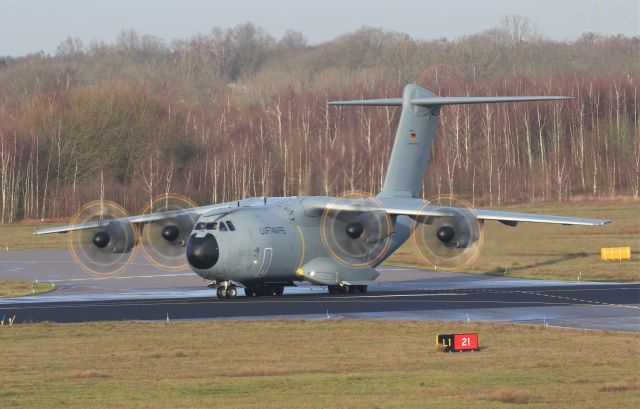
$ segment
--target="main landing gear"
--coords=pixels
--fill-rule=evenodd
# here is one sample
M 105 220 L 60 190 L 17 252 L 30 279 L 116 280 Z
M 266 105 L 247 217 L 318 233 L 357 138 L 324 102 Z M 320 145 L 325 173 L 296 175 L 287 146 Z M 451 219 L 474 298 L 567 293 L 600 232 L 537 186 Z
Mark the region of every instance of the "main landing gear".
M 274 284 L 268 284 L 254 287 L 244 287 L 245 296 L 250 297 L 257 296 L 255 297 L 266 296 L 282 296 L 284 292 L 284 285 Z
M 367 285 L 345 285 L 341 284 L 339 285 L 329 285 L 328 290 L 329 294 L 345 294 L 349 293 L 353 294 L 362 293 L 367 293 Z
M 274 296 L 282 296 L 284 292 L 284 285 L 276 284 L 267 284 L 253 287 L 244 287 L 244 292 L 247 297 Z M 238 293 L 238 287 L 234 284 L 230 282 L 222 282 L 217 287 L 217 297 L 220 299 L 232 299 L 237 297 Z

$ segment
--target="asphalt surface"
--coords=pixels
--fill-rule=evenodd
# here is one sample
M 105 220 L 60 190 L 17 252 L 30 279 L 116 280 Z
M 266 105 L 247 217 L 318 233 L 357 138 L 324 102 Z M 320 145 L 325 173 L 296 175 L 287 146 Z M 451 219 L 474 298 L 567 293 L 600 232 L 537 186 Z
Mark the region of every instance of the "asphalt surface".
M 303 286 L 286 289 L 282 297 L 244 297 L 241 290 L 235 300 L 217 300 L 214 290 L 206 288 L 202 279 L 187 271 L 167 272 L 156 269 L 139 258 L 119 277 L 97 277 L 88 275 L 72 263 L 66 251 L 1 253 L 0 258 L 0 278 L 23 278 L 56 283 L 59 289 L 45 294 L 0 300 L 0 319 L 16 316 L 15 323 L 50 321 L 67 322 L 137 320 L 252 319 L 303 318 L 307 319 L 348 318 L 381 319 L 506 321 L 594 329 L 640 331 L 640 284 L 552 282 L 390 267 L 383 267 L 378 282 L 365 294 L 329 295 L 324 287 Z

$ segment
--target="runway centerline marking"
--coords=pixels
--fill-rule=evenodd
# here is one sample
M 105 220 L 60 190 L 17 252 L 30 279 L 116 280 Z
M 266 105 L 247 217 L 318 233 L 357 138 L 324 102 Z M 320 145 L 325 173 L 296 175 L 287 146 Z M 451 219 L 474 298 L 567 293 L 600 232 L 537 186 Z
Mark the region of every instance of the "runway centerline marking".
M 581 305 L 601 306 L 614 307 L 633 309 L 640 309 L 640 306 L 625 304 L 617 304 L 581 299 L 574 298 L 550 294 L 540 291 L 514 291 L 512 292 L 524 294 L 541 296 L 558 299 L 571 300 L 584 303 L 586 303 Z M 562 291 L 561 289 L 554 291 Z M 547 291 L 546 289 L 542 291 Z
M 42 282 L 66 282 L 89 281 L 101 280 L 118 279 L 123 279 L 146 278 L 171 277 L 184 276 L 195 276 L 195 273 L 176 273 L 174 274 L 167 274 L 149 275 L 129 276 L 119 277 L 121 276 L 107 277 L 91 277 L 71 279 L 46 280 Z
M 353 295 L 349 296 L 349 299 L 360 298 L 385 298 L 406 297 L 413 297 L 436 296 L 465 296 L 469 294 L 463 293 L 435 293 L 431 294 L 421 293 L 419 294 L 401 294 L 379 295 Z M 325 297 L 325 299 L 345 299 L 345 297 L 336 296 L 334 297 Z

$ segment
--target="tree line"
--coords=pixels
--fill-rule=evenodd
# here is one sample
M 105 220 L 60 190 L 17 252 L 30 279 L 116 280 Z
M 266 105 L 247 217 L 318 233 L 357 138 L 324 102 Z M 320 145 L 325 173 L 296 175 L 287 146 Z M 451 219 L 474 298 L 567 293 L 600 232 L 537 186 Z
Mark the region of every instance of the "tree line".
M 353 189 L 376 193 L 381 189 L 400 111 L 393 107 L 328 107 L 327 100 L 399 97 L 405 84 L 413 81 L 440 95 L 568 95 L 573 99 L 557 102 L 444 107 L 424 187 L 425 198 L 452 193 L 478 205 L 491 206 L 534 200 L 564 201 L 582 197 L 640 196 L 640 124 L 639 120 L 640 38 L 585 36 L 573 42 L 553 42 L 531 28 L 528 20 L 510 15 L 493 29 L 454 40 L 421 41 L 399 33 L 366 27 L 323 44 L 309 45 L 301 33 L 290 31 L 278 40 L 251 23 L 168 43 L 127 30 L 113 43 L 96 42 L 86 45 L 74 38 L 62 42 L 55 53 L 0 58 L 0 223 L 27 218 L 68 217 L 87 201 L 103 198 L 113 200 L 136 213 L 155 195 L 167 192 L 182 194 L 201 204 L 233 200 L 247 196 L 312 194 L 331 195 Z

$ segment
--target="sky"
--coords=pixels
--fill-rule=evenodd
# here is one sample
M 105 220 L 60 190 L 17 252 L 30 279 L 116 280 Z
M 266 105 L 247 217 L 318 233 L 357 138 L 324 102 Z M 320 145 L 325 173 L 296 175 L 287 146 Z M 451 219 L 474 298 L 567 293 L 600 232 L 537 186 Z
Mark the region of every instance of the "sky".
M 185 39 L 197 33 L 207 33 L 214 27 L 228 28 L 247 22 L 253 22 L 277 38 L 290 29 L 301 31 L 311 44 L 316 44 L 356 30 L 365 25 L 406 33 L 417 39 L 457 38 L 496 26 L 502 16 L 513 14 L 528 17 L 531 23 L 547 37 L 555 40 L 568 41 L 574 40 L 595 27 L 596 3 L 600 4 L 600 32 L 605 35 L 640 36 L 640 0 L 298 0 L 33 0 L 0 0 L 0 55 L 18 56 L 42 50 L 47 53 L 54 53 L 57 46 L 68 37 L 80 38 L 86 45 L 93 40 L 114 41 L 121 30 L 133 29 L 142 34 L 151 34 L 169 42 L 174 39 Z

